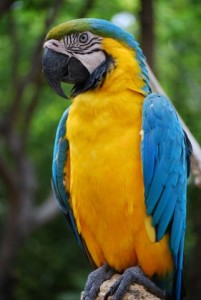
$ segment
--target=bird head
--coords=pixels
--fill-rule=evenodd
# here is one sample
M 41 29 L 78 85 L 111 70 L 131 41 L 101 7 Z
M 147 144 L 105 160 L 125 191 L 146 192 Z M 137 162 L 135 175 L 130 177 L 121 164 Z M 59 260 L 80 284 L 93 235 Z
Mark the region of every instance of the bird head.
M 82 92 L 102 86 L 107 75 L 118 67 L 118 55 L 115 54 L 115 47 L 119 48 L 118 44 L 123 48 L 132 50 L 139 69 L 137 76 L 142 80 L 142 89 L 146 94 L 149 90 L 148 76 L 143 54 L 138 44 L 132 35 L 108 21 L 99 19 L 76 19 L 61 24 L 50 30 L 46 37 L 44 45 L 44 50 L 42 64 L 44 74 L 50 86 L 61 96 L 67 98 L 61 86 L 61 82 L 64 82 L 73 84 L 72 96 L 75 96 Z M 109 41 L 110 47 L 107 47 L 105 41 Z

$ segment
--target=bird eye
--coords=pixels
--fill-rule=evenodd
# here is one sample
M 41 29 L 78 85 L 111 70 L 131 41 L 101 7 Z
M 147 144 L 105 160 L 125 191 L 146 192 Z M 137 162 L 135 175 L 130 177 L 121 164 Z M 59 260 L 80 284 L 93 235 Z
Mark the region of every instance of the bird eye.
M 79 42 L 84 43 L 86 43 L 88 40 L 88 34 L 86 33 L 82 33 L 84 34 L 81 34 L 79 38 Z

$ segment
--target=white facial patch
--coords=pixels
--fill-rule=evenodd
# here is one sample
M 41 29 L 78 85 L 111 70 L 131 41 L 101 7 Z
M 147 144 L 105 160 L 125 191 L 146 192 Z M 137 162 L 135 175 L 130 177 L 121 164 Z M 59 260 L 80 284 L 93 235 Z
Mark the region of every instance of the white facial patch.
M 98 51 L 100 52 L 94 52 L 89 54 L 79 55 L 80 54 L 75 54 L 74 57 L 76 58 L 86 67 L 90 74 L 92 74 L 95 69 L 105 61 L 105 55 L 103 51 Z
M 104 62 L 106 58 L 103 50 L 102 49 L 101 44 L 102 38 L 89 32 L 83 32 L 81 33 L 74 33 L 66 36 L 60 41 L 53 39 L 49 40 L 45 42 L 44 47 L 51 49 L 57 52 L 61 53 L 70 57 L 73 57 L 77 59 L 86 67 L 90 74 L 92 74 L 96 68 Z

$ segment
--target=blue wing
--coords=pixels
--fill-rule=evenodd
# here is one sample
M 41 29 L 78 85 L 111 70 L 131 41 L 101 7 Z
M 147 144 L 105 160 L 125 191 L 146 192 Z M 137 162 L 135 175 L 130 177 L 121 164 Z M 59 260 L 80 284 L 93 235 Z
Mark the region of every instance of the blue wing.
M 143 137 L 141 144 L 141 153 L 142 157 L 145 192 L 145 202 L 148 215 L 152 215 L 152 221 L 156 231 L 157 240 L 159 240 L 165 235 L 167 231 L 170 233 L 170 247 L 174 258 L 175 266 L 175 289 L 177 292 L 176 299 L 180 299 L 181 282 L 183 261 L 184 240 L 186 223 L 186 192 L 189 161 L 189 157 L 191 153 L 191 145 L 179 121 L 174 108 L 168 100 L 163 96 L 156 94 L 150 94 L 145 100 L 143 107 L 143 117 L 142 121 Z
M 83 247 L 83 243 L 81 238 L 77 231 L 75 222 L 69 202 L 69 194 L 66 189 L 64 185 L 64 169 L 66 164 L 68 151 L 69 151 L 69 144 L 66 138 L 66 124 L 69 111 L 69 107 L 63 114 L 60 121 L 57 129 L 55 141 L 53 154 L 52 171 L 52 187 L 57 200 L 64 213 L 73 232 L 80 246 Z

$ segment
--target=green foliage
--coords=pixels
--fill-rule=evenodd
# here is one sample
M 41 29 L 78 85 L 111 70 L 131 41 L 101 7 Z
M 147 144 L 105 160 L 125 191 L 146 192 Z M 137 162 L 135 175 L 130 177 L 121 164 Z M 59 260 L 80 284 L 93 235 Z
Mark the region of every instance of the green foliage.
M 22 249 L 18 258 L 14 272 L 16 280 L 16 287 L 14 295 L 15 299 L 37 299 L 42 300 L 50 298 L 53 300 L 80 299 L 77 296 L 82 290 L 88 274 L 91 270 L 84 253 L 79 249 L 73 236 L 65 221 L 65 220 L 61 213 L 56 220 L 41 230 L 37 231 L 25 244 Z

